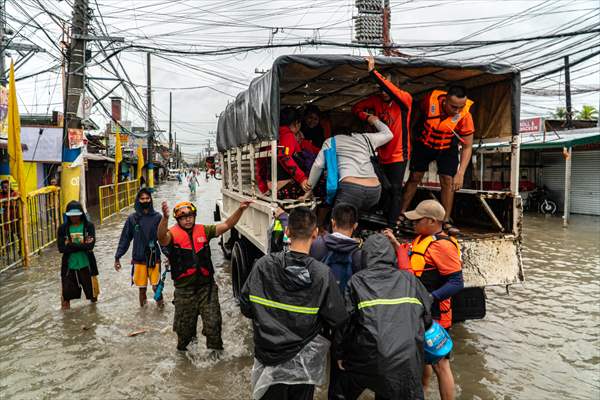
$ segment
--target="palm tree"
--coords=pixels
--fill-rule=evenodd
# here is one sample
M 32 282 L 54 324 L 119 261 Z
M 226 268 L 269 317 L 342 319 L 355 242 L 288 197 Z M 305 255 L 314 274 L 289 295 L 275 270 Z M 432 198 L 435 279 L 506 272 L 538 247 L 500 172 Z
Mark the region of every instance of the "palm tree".
M 589 105 L 584 105 L 579 113 L 577 114 L 576 119 L 583 120 L 597 120 L 598 118 L 598 113 L 597 109 L 593 106 Z
M 567 112 L 565 107 L 557 107 L 555 111 L 556 112 L 551 113 L 552 118 L 559 120 L 565 120 L 567 115 Z

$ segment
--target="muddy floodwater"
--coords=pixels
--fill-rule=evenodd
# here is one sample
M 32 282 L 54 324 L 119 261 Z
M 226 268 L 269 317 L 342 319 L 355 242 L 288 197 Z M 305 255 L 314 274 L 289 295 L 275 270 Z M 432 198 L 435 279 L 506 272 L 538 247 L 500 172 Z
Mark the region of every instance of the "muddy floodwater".
M 126 213 L 97 227 L 96 255 L 100 273 L 101 296 L 96 306 L 84 300 L 73 300 L 71 310 L 60 311 L 60 256 L 54 247 L 33 259 L 33 266 L 26 270 L 19 268 L 0 274 L 0 399 L 249 399 L 252 358 L 252 326 L 240 313 L 232 296 L 229 266 L 224 262 L 216 241 L 211 242 L 217 274 L 223 317 L 224 358 L 219 361 L 208 361 L 203 339 L 185 355 L 175 351 L 176 336 L 172 331 L 173 305 L 173 288 L 169 279 L 165 288 L 167 304 L 161 311 L 152 303 L 140 310 L 136 289 L 130 286 L 130 272 L 126 266 L 118 273 L 113 268 L 115 249 Z M 510 287 L 508 295 L 505 288 L 488 289 L 487 316 L 484 320 L 467 322 L 452 329 L 455 342 L 453 365 L 459 399 L 600 399 L 600 219 L 576 215 L 568 229 L 563 229 L 559 218 L 529 216 L 525 218 L 523 258 L 527 283 Z M 200 184 L 195 201 L 199 207 L 199 222 L 212 223 L 215 198 L 219 197 L 219 181 Z M 172 207 L 178 201 L 191 199 L 186 186 L 169 182 L 159 187 L 154 205 L 166 199 Z M 324 388 L 319 388 L 317 398 L 326 399 Z M 430 390 L 427 398 L 438 399 L 436 391 Z M 145 331 L 134 337 L 127 336 L 133 331 Z

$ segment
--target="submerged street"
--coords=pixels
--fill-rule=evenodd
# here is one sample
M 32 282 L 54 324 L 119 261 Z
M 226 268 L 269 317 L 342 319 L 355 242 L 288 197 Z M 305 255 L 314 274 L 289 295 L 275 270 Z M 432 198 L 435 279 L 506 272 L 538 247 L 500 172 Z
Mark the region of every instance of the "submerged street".
M 0 275 L 0 347 L 4 350 L 0 362 L 0 391 L 3 399 L 75 399 L 247 399 L 251 398 L 252 334 L 250 322 L 242 316 L 232 295 L 229 265 L 223 258 L 216 239 L 211 244 L 223 316 L 224 357 L 219 361 L 208 361 L 203 336 L 186 355 L 176 352 L 176 335 L 172 332 L 173 312 L 173 285 L 169 277 L 165 286 L 166 307 L 158 309 L 152 300 L 143 310 L 139 307 L 137 289 L 130 286 L 129 254 L 122 258 L 123 269 L 117 273 L 113 268 L 115 250 L 127 210 L 102 225 L 96 224 L 97 238 L 95 252 L 98 263 L 101 294 L 96 306 L 85 300 L 73 300 L 71 311 L 60 310 L 60 256 L 54 245 L 32 261 L 30 269 L 17 268 Z M 600 273 L 600 219 L 575 215 L 568 229 L 563 229 L 560 219 L 528 215 L 525 219 L 523 259 L 527 282 L 508 288 L 500 287 L 487 290 L 487 318 L 460 324 L 451 330 L 454 341 L 453 364 L 459 399 L 590 399 L 600 397 L 600 338 L 598 330 L 600 295 L 598 277 Z M 161 201 L 167 200 L 171 208 L 177 201 L 192 200 L 198 207 L 198 223 L 212 223 L 215 201 L 220 195 L 220 181 L 201 181 L 195 198 L 190 198 L 187 185 L 168 182 L 159 187 L 153 204 L 158 211 Z M 326 399 L 326 388 L 319 388 L 317 398 Z M 427 398 L 437 398 L 438 394 L 431 386 Z

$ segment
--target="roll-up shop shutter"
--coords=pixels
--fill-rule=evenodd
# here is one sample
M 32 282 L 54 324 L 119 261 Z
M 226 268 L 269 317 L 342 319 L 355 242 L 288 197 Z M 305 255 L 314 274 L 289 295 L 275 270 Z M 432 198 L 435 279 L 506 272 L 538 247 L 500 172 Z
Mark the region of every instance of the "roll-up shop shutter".
M 574 150 L 572 154 L 571 200 L 571 213 L 593 215 L 600 215 L 600 150 L 578 151 Z

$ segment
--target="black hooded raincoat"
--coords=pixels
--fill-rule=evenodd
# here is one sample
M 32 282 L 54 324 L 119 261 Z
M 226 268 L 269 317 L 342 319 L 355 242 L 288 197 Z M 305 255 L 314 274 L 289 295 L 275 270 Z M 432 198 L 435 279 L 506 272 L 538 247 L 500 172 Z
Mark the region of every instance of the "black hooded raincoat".
M 423 399 L 421 380 L 423 369 L 423 337 L 425 329 L 431 324 L 430 310 L 432 299 L 428 292 L 413 274 L 398 269 L 395 253 L 387 238 L 381 234 L 374 234 L 364 242 L 362 259 L 363 269 L 352 276 L 346 290 L 346 305 L 351 316 L 343 328 L 336 335 L 336 359 L 342 360 L 346 373 L 352 374 L 368 388 L 383 397 L 393 399 Z

